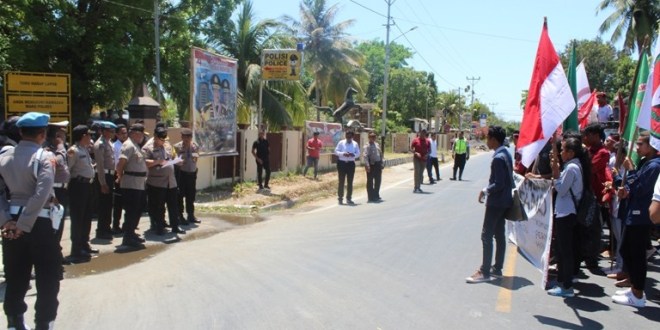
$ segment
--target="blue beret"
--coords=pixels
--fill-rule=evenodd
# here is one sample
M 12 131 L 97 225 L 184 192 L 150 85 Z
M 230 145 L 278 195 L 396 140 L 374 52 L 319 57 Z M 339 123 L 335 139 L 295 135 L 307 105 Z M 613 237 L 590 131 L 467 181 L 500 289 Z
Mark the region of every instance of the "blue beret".
M 47 127 L 50 116 L 47 114 L 36 112 L 28 112 L 21 116 L 19 120 L 17 121 L 16 126 L 20 128 L 27 127 Z
M 113 122 L 107 121 L 101 121 L 100 124 L 103 129 L 115 129 L 118 127 Z

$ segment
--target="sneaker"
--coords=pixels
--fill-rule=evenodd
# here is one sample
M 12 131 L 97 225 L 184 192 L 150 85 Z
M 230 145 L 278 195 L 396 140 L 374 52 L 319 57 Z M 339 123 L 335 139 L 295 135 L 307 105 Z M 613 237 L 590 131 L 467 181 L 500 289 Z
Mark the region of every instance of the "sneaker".
M 497 269 L 493 267 L 492 267 L 490 272 L 491 276 L 497 278 L 501 278 L 503 276 L 502 271 L 501 269 Z
M 615 291 L 615 295 L 624 295 L 631 291 L 631 290 L 629 287 L 628 289 L 624 289 Z
M 565 289 L 558 285 L 551 289 L 546 291 L 549 295 L 553 296 L 564 297 L 574 297 L 575 295 L 573 288 Z
M 612 300 L 614 303 L 636 307 L 640 308 L 645 307 L 646 299 L 645 293 L 641 298 L 639 298 L 635 297 L 631 290 L 621 295 L 616 295 L 612 296 Z
M 493 278 L 489 276 L 484 276 L 480 270 L 478 270 L 471 276 L 466 278 L 466 282 L 469 283 L 475 284 L 476 283 L 488 282 L 493 280 Z

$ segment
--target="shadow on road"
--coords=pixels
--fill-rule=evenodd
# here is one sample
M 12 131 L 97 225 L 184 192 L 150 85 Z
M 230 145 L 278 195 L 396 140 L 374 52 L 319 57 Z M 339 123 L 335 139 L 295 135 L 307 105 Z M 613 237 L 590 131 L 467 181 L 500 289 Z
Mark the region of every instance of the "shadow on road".
M 544 316 L 538 315 L 533 316 L 542 324 L 563 329 L 604 329 L 604 326 L 600 323 L 590 319 L 580 317 L 581 324 L 575 324 L 560 320 Z
M 504 276 L 500 279 L 488 283 L 494 285 L 499 286 L 513 291 L 521 289 L 521 288 L 533 285 L 531 281 L 525 278 L 517 276 Z

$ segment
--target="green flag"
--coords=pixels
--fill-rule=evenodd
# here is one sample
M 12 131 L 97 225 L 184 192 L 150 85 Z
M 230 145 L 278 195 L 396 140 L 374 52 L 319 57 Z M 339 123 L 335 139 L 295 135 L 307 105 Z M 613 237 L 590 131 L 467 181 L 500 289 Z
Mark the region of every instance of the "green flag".
M 635 137 L 636 126 L 637 118 L 639 114 L 642 102 L 644 98 L 646 88 L 646 84 L 649 73 L 649 68 L 647 51 L 646 49 L 641 52 L 639 61 L 638 62 L 637 76 L 635 77 L 631 95 L 629 101 L 629 111 L 627 116 L 625 116 L 625 123 L 621 123 L 625 128 L 623 132 L 623 138 L 628 141 L 632 141 Z
M 576 52 L 575 43 L 573 43 L 571 54 L 568 67 L 568 74 L 567 78 L 569 83 L 576 106 L 569 116 L 566 119 L 563 124 L 563 131 L 579 131 L 578 120 L 577 95 L 577 78 L 576 69 L 577 65 L 576 60 Z

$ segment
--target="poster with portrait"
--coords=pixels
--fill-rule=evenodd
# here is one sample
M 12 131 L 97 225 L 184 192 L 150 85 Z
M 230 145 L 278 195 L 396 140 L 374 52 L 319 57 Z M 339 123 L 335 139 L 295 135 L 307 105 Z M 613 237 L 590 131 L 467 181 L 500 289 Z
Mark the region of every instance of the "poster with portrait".
M 191 61 L 191 92 L 192 126 L 194 134 L 194 140 L 200 147 L 202 155 L 236 155 L 237 109 L 237 64 L 236 60 L 209 52 L 198 48 L 192 48 Z
M 322 141 L 323 147 L 320 153 L 333 153 L 338 142 L 344 138 L 344 134 L 342 124 L 338 123 L 317 122 L 313 121 L 305 121 L 305 133 L 307 138 L 311 138 L 314 132 L 319 132 L 319 136 L 318 139 Z

